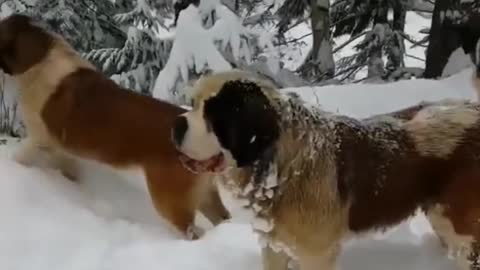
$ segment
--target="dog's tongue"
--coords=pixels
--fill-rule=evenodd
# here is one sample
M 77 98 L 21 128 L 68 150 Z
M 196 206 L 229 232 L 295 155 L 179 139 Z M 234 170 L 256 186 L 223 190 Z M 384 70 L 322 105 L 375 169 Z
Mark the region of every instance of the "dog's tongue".
M 190 170 L 195 173 L 214 172 L 218 172 L 222 171 L 225 167 L 223 154 L 219 154 L 214 156 L 213 157 L 206 160 L 202 160 L 202 161 L 192 159 L 185 155 L 180 155 L 180 160 L 186 168 Z

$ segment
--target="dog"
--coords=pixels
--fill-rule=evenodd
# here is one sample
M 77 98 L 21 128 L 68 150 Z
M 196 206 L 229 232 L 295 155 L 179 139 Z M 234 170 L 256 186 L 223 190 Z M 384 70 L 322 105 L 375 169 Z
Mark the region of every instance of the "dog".
M 254 79 L 246 72 L 235 70 L 202 77 L 194 85 L 194 108 L 176 118 L 171 137 L 180 153 L 179 159 L 191 170 L 198 173 L 209 171 L 217 174 L 217 181 L 252 213 L 252 227 L 260 237 L 262 246 L 263 270 L 286 270 L 291 259 L 296 260 L 301 270 L 334 270 L 342 242 L 351 237 L 392 227 L 423 210 L 437 233 L 456 254 L 462 269 L 479 270 L 480 209 L 480 105 L 466 101 L 425 103 L 393 113 L 361 120 L 331 113 L 304 104 L 300 99 L 283 95 L 268 82 Z
M 177 158 L 177 152 L 170 139 L 170 128 L 178 115 L 187 111 L 168 103 L 123 89 L 94 68 L 92 64 L 80 57 L 72 47 L 58 35 L 47 30 L 29 16 L 18 14 L 14 14 L 0 21 L 0 68 L 17 82 L 19 90 L 19 103 L 27 133 L 23 148 L 15 155 L 15 159 L 24 165 L 33 166 L 41 156 L 50 159 L 49 165 L 62 171 L 64 175 L 73 180 L 78 177 L 77 160 L 82 159 L 93 160 L 117 169 L 141 169 L 145 175 L 149 192 L 156 210 L 186 236 L 196 239 L 194 221 L 195 212 L 198 208 L 213 224 L 217 224 L 229 218 L 229 214 L 222 203 L 216 188 L 212 183 L 209 174 L 196 175 L 184 168 Z

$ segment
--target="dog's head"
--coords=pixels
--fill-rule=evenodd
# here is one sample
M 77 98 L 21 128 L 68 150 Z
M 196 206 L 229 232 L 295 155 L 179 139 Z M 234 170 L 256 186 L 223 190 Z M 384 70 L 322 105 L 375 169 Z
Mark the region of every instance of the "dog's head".
M 45 30 L 36 23 L 33 19 L 26 15 L 14 14 L 0 21 L 0 67 L 6 74 L 15 75 L 23 73 L 42 60 L 46 56 L 53 41 L 53 37 Z
M 196 171 L 222 171 L 228 165 L 242 167 L 251 166 L 256 161 L 261 158 L 266 151 L 272 148 L 279 137 L 279 117 L 270 95 L 274 91 L 269 85 L 255 79 L 247 73 L 235 71 L 220 73 L 208 75 L 198 80 L 193 87 L 195 92 L 193 109 L 177 118 L 172 131 L 173 142 L 182 154 L 181 158 L 188 167 Z

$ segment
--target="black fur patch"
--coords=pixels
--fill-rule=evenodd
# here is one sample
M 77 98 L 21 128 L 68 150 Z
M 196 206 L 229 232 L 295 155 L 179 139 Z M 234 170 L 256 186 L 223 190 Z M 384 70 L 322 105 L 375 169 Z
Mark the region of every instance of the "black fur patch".
M 230 151 L 237 163 L 239 167 L 251 166 L 256 161 L 262 157 L 265 151 L 272 147 L 274 143 L 279 137 L 280 130 L 279 125 L 279 118 L 277 113 L 261 90 L 259 86 L 253 82 L 236 80 L 226 82 L 217 95 L 209 99 L 205 102 L 204 115 L 206 121 L 210 124 L 222 147 Z

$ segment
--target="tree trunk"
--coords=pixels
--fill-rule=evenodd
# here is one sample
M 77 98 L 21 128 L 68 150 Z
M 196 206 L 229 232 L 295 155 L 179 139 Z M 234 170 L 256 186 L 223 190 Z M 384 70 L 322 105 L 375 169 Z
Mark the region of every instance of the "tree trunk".
M 383 59 L 383 48 L 385 36 L 386 27 L 388 27 L 388 6 L 383 8 L 379 8 L 373 22 L 372 36 L 377 40 L 373 42 L 373 47 L 369 54 L 368 59 L 368 69 L 367 78 L 371 79 L 374 78 L 380 78 L 384 75 L 385 71 L 385 65 Z
M 446 15 L 448 9 L 454 6 L 457 1 L 455 0 L 436 0 L 431 26 L 429 41 L 426 58 L 426 66 L 424 76 L 426 78 L 437 78 L 441 76 L 444 68 L 447 63 L 450 56 L 453 51 L 461 46 L 461 42 L 459 32 L 452 26 L 452 22 Z
M 310 81 L 320 81 L 334 77 L 335 65 L 333 57 L 332 47 L 330 37 L 330 24 L 329 11 L 330 5 L 329 0 L 311 0 L 311 21 L 313 36 L 313 46 L 302 66 L 300 67 L 299 71 L 304 78 Z
M 406 7 L 399 2 L 397 2 L 393 7 L 393 17 L 392 30 L 390 39 L 389 43 L 387 47 L 387 51 L 388 61 L 386 67 L 387 71 L 390 75 L 399 69 L 405 67 L 404 59 L 405 53 L 405 47 L 403 35 L 406 21 Z

